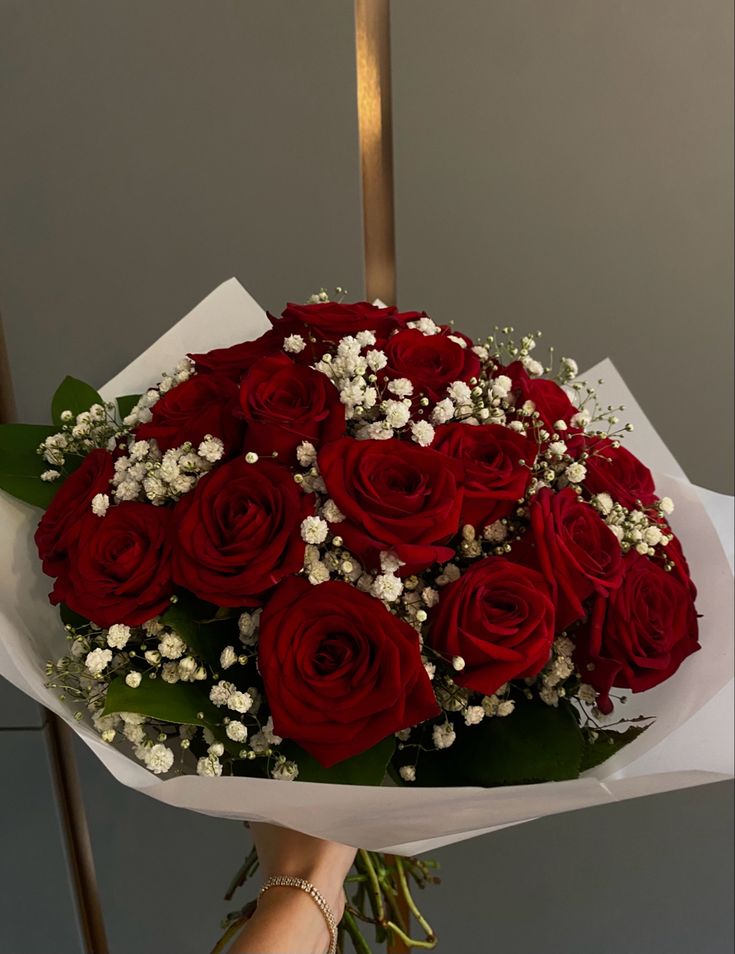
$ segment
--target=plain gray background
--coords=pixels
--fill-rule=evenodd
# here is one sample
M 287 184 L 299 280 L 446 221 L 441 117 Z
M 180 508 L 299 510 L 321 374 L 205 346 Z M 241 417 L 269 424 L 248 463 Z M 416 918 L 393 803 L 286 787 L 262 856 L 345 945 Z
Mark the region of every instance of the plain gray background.
M 732 8 L 726 0 L 555 1 L 398 0 L 392 11 L 399 301 L 476 332 L 493 323 L 536 328 L 584 366 L 609 353 L 694 481 L 731 492 Z M 220 282 L 234 274 L 270 310 L 327 284 L 363 292 L 352 7 L 346 0 L 286 2 L 259 0 L 0 0 L 0 300 L 21 417 L 42 420 L 54 385 L 68 371 L 101 384 Z M 444 884 L 422 899 L 442 939 L 438 950 L 621 954 L 721 954 L 732 949 L 732 785 L 722 784 L 542 820 L 441 850 Z M 215 939 L 223 889 L 248 846 L 241 826 L 167 808 L 122 787 L 80 746 L 79 761 L 112 954 L 205 953 Z M 39 716 L 4 685 L 0 689 L 0 840 L 0 950 L 5 954 L 76 954 L 81 950 L 51 791 Z

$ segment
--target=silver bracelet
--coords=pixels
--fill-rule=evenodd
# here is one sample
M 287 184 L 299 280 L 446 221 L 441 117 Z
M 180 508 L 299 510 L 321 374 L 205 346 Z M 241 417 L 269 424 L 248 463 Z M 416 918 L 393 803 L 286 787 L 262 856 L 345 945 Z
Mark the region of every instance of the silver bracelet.
M 275 876 L 267 879 L 263 885 L 259 894 L 259 899 L 268 890 L 273 887 L 294 887 L 304 891 L 313 899 L 323 915 L 327 924 L 330 936 L 330 944 L 327 954 L 336 954 L 337 950 L 338 931 L 336 919 L 329 905 L 315 886 L 307 880 L 290 876 Z

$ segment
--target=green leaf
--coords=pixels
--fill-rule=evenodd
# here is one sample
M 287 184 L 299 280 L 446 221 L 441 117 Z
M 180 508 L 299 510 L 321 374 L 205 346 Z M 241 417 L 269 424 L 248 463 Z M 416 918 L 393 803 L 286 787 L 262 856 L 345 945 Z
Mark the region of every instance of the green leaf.
M 537 699 L 530 700 L 518 699 L 514 711 L 510 716 L 486 718 L 477 725 L 468 727 L 459 719 L 455 720 L 456 741 L 447 749 L 420 753 L 416 767 L 417 783 L 424 786 L 473 785 L 488 787 L 573 779 L 579 776 L 584 743 L 582 733 L 577 724 L 571 704 L 562 701 L 557 708 L 548 706 Z
M 325 768 L 312 756 L 295 743 L 286 740 L 279 747 L 279 751 L 289 759 L 297 763 L 299 770 L 298 781 L 304 781 L 339 784 L 380 785 L 386 773 L 386 768 L 395 750 L 395 742 L 392 736 L 383 740 L 371 748 L 357 755 L 347 759 L 329 768 Z
M 193 654 L 210 665 L 216 672 L 219 668 L 221 651 L 228 645 L 237 645 L 238 636 L 236 618 L 214 619 L 216 607 L 195 598 L 187 593 L 180 593 L 176 603 L 172 603 L 160 618 L 161 623 L 169 627 L 183 639 Z
M 171 684 L 159 679 L 152 680 L 145 676 L 138 688 L 128 687 L 123 678 L 114 678 L 107 691 L 103 713 L 134 712 L 165 722 L 206 726 L 216 725 L 222 721 L 221 715 L 198 684 L 180 682 Z
M 585 771 L 601 764 L 640 736 L 650 725 L 633 725 L 622 731 L 611 730 L 595 730 L 597 735 L 593 742 L 589 735 L 589 731 L 585 733 L 585 742 L 580 770 Z
M 84 617 L 72 610 L 64 604 L 60 602 L 59 607 L 59 612 L 61 620 L 64 625 L 69 625 L 77 629 L 87 627 L 90 625 L 90 621 Z
M 125 395 L 117 398 L 116 401 L 119 415 L 121 420 L 131 413 L 132 409 L 138 402 L 141 396 L 142 395 Z
M 20 424 L 2 424 L 0 428 L 0 488 L 15 497 L 44 509 L 49 506 L 59 484 L 41 481 L 40 475 L 50 467 L 37 452 L 38 446 L 49 436 L 55 432 L 55 428 L 42 425 Z
M 58 387 L 52 399 L 51 409 L 53 422 L 58 426 L 62 424 L 61 413 L 66 410 L 71 411 L 74 416 L 89 409 L 93 404 L 104 404 L 103 400 L 94 388 L 78 379 L 67 376 Z

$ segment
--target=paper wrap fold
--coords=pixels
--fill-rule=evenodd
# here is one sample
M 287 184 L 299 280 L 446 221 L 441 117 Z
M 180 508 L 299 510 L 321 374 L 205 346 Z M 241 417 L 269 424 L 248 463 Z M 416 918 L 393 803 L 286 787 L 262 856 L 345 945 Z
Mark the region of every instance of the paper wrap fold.
M 578 780 L 492 789 L 347 786 L 239 778 L 179 777 L 162 781 L 127 755 L 103 742 L 91 726 L 73 721 L 73 712 L 44 686 L 44 663 L 65 654 L 67 643 L 56 611 L 48 602 L 49 581 L 42 573 L 32 538 L 39 511 L 0 492 L 0 674 L 63 718 L 94 752 L 119 781 L 168 804 L 216 816 L 270 822 L 361 847 L 404 854 L 416 853 L 542 816 L 725 779 L 733 773 L 733 731 L 732 498 L 694 487 L 646 418 L 610 361 L 606 359 L 587 373 L 588 380 L 606 379 L 599 391 L 602 404 L 625 404 L 624 418 L 636 426 L 625 444 L 655 471 L 658 492 L 677 502 L 672 524 L 682 540 L 699 593 L 702 650 L 687 659 L 674 677 L 649 692 L 629 696 L 628 704 L 616 708 L 615 716 L 656 715 L 656 722 L 640 738 Z M 199 352 L 256 337 L 270 326 L 263 311 L 234 278 L 222 285 L 100 390 L 105 399 L 145 390 L 189 352 Z

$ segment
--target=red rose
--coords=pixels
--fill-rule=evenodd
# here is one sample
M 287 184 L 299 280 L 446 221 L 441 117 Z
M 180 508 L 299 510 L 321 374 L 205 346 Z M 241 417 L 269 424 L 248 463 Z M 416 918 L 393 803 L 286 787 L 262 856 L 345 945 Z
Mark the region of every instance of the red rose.
M 61 485 L 40 521 L 34 537 L 45 574 L 52 576 L 58 576 L 66 566 L 68 553 L 79 537 L 85 518 L 94 516 L 91 510 L 91 502 L 96 493 L 108 493 L 114 472 L 113 457 L 108 451 L 98 449 L 91 452 L 82 463 Z
M 547 379 L 530 377 L 520 362 L 514 362 L 506 368 L 499 368 L 498 373 L 510 377 L 512 382 L 512 393 L 519 408 L 527 401 L 533 402 L 543 424 L 550 431 L 554 432 L 554 424 L 561 419 L 568 424 L 577 412 L 577 408 L 573 405 L 566 392 L 555 382 Z
M 270 461 L 248 464 L 242 456 L 219 467 L 201 479 L 195 490 L 183 497 L 174 508 L 173 531 L 173 575 L 175 582 L 200 598 L 221 606 L 257 606 L 262 602 L 262 595 L 283 578 L 302 569 L 305 549 L 300 533 L 300 522 L 313 511 L 313 498 L 298 489 L 289 470 Z
M 301 577 L 284 581 L 275 591 L 264 610 L 260 623 L 259 665 L 276 733 L 299 744 L 326 768 L 364 751 L 400 729 L 410 727 L 439 714 L 432 687 L 422 664 L 416 632 L 409 625 L 391 614 L 381 602 L 340 581 L 328 581 L 314 587 Z
M 276 451 L 280 459 L 288 461 L 303 440 L 317 445 L 343 436 L 345 428 L 345 412 L 337 390 L 326 376 L 308 367 L 297 365 L 283 353 L 257 361 L 243 379 L 240 388 L 240 401 L 243 414 L 248 426 L 246 442 L 247 450 L 266 455 Z
M 584 442 L 578 439 L 570 446 L 570 452 L 574 453 L 582 448 L 590 455 L 584 462 L 587 472 L 582 486 L 591 494 L 608 493 L 617 502 L 626 508 L 633 509 L 639 506 L 639 502 L 644 506 L 649 506 L 656 501 L 655 483 L 651 472 L 642 462 L 623 446 L 615 447 L 613 441 L 607 438 L 593 438 Z
M 524 539 L 531 537 L 540 568 L 555 596 L 556 606 L 556 630 L 561 631 L 585 615 L 584 601 L 594 593 L 605 596 L 620 585 L 623 575 L 623 560 L 620 545 L 616 537 L 591 505 L 581 501 L 572 488 L 566 488 L 559 493 L 544 488 L 535 496 L 530 508 L 531 529 Z
M 471 564 L 459 579 L 443 587 L 438 604 L 431 610 L 427 642 L 446 657 L 461 656 L 465 662 L 465 668 L 452 676 L 457 684 L 490 695 L 508 680 L 535 676 L 549 660 L 554 634 L 554 606 L 545 579 L 534 570 L 494 555 Z
M 380 551 L 393 551 L 405 564 L 400 573 L 407 575 L 424 569 L 434 562 L 444 562 L 454 557 L 454 550 L 445 545 L 458 530 L 462 504 L 461 469 L 452 459 L 431 449 L 394 439 L 382 441 L 342 438 L 323 447 L 318 456 L 318 466 L 329 494 L 346 519 L 335 526 L 347 545 L 368 567 L 378 567 Z
M 689 566 L 683 551 L 680 540 L 673 534 L 673 539 L 669 542 L 664 551 L 666 560 L 673 564 L 673 568 L 670 572 L 683 584 L 690 594 L 693 601 L 697 597 L 697 589 L 691 578 Z M 667 522 L 663 521 L 660 525 L 660 529 L 668 535 L 672 535 L 673 532 Z
M 233 378 L 237 383 L 241 378 L 257 360 L 280 350 L 283 342 L 283 336 L 276 329 L 271 329 L 255 340 L 242 342 L 229 347 L 214 349 L 206 353 L 188 355 L 195 363 L 198 375 L 215 372 Z
M 382 342 L 396 329 L 404 326 L 406 322 L 419 319 L 423 313 L 413 312 L 400 313 L 394 306 L 382 308 L 367 302 L 347 303 L 325 302 L 305 305 L 289 303 L 279 319 L 269 315 L 274 327 L 282 339 L 291 334 L 300 334 L 307 343 L 307 347 L 296 360 L 309 363 L 323 355 L 326 344 L 338 342 L 343 337 L 367 330 L 374 333 L 378 342 Z
M 229 377 L 217 374 L 194 375 L 164 394 L 151 409 L 152 420 L 138 426 L 135 432 L 137 440 L 155 439 L 162 451 L 179 446 L 188 441 L 196 448 L 207 434 L 222 440 L 227 454 L 235 453 L 241 447 L 245 426 L 239 416 L 238 387 Z
M 583 681 L 593 686 L 599 694 L 597 704 L 603 713 L 610 713 L 614 707 L 608 695 L 612 687 L 625 688 L 635 692 L 645 691 L 663 682 L 675 673 L 684 659 L 699 649 L 697 616 L 691 592 L 673 573 L 665 571 L 660 563 L 631 550 L 624 559 L 625 574 L 621 586 L 607 598 L 598 597 L 585 627 L 576 637 L 575 661 Z
M 116 624 L 139 625 L 167 609 L 172 592 L 170 530 L 171 510 L 137 502 L 124 502 L 109 508 L 105 515 L 84 521 L 84 530 L 70 554 L 68 567 L 58 579 L 51 598 L 52 603 L 63 602 L 74 611 L 104 627 Z
M 381 379 L 407 378 L 413 383 L 415 396 L 425 395 L 432 401 L 437 402 L 447 396 L 447 387 L 456 381 L 467 382 L 480 372 L 480 360 L 470 348 L 461 346 L 443 334 L 425 335 L 417 329 L 405 329 L 389 338 L 384 348 L 388 363 L 381 375 Z
M 491 424 L 477 426 L 463 423 L 450 423 L 437 428 L 433 448 L 457 460 L 464 468 L 463 484 L 464 498 L 460 521 L 462 525 L 470 524 L 476 528 L 485 527 L 509 515 L 519 499 L 523 498 L 531 479 L 530 466 L 534 463 L 537 453 L 536 442 L 501 425 Z M 522 459 L 528 467 L 519 465 Z

